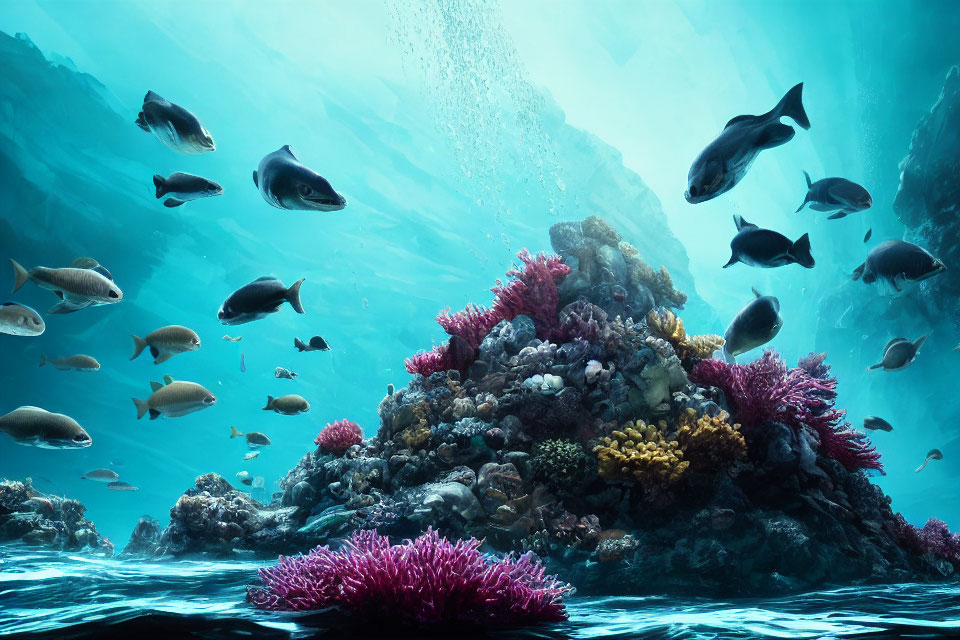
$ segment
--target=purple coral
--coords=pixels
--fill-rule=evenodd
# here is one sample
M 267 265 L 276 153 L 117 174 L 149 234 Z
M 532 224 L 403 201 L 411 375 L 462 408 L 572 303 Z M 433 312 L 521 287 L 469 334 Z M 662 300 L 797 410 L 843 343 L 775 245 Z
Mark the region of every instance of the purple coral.
M 406 371 L 413 374 L 429 375 L 434 372 L 456 369 L 463 373 L 475 359 L 476 350 L 486 335 L 502 320 L 510 321 L 519 315 L 529 315 L 533 320 L 540 339 L 556 339 L 560 334 L 557 306 L 559 299 L 558 286 L 571 271 L 559 256 L 548 256 L 542 253 L 534 257 L 524 248 L 517 255 L 524 267 L 510 269 L 506 274 L 511 279 L 505 284 L 499 280 L 491 290 L 495 297 L 492 307 L 486 308 L 471 304 L 461 311 L 451 314 L 447 308 L 435 319 L 452 338 L 447 344 L 438 345 L 428 352 L 422 351 L 405 360 Z
M 901 514 L 897 512 L 892 523 L 894 533 L 901 545 L 911 551 L 919 555 L 930 554 L 956 564 L 960 563 L 960 534 L 951 533 L 944 522 L 931 517 L 921 529 L 907 522 Z
M 361 427 L 352 421 L 342 419 L 327 424 L 319 433 L 313 442 L 325 452 L 343 455 L 349 447 L 362 442 L 363 434 Z
M 418 538 L 391 546 L 388 539 L 374 531 L 358 531 L 336 551 L 318 546 L 307 555 L 280 557 L 279 564 L 258 570 L 263 586 L 248 587 L 247 598 L 256 608 L 277 611 L 297 611 L 336 607 L 346 612 L 383 619 L 420 623 L 466 622 L 490 626 L 514 625 L 561 621 L 568 618 L 561 598 L 573 590 L 569 585 L 545 574 L 543 566 L 526 555 L 496 560 L 478 551 L 481 541 L 473 538 L 453 543 L 429 529 Z
M 731 364 L 718 360 L 702 360 L 694 368 L 689 378 L 698 384 L 721 388 L 727 396 L 735 419 L 747 428 L 769 421 L 781 422 L 799 430 L 807 426 L 818 435 L 822 454 L 839 462 L 849 470 L 868 469 L 883 471 L 880 455 L 863 434 L 854 431 L 844 419 L 845 411 L 834 407 L 837 379 L 828 376 L 821 359 L 817 362 L 805 358 L 812 371 L 824 374 L 823 378 L 814 377 L 805 367 L 789 369 L 773 350 L 766 350 L 760 359 L 745 365 Z

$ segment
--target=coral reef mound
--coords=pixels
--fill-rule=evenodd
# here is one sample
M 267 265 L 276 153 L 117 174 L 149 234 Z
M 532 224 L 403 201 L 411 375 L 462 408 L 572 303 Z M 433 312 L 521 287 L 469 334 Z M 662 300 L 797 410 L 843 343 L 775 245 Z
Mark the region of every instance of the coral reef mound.
M 19 541 L 28 544 L 73 551 L 94 551 L 112 556 L 114 547 L 110 541 L 99 534 L 94 524 L 84 517 L 85 506 L 79 501 L 43 493 L 34 488 L 28 478 L 26 482 L 4 480 L 0 482 L 0 542 Z

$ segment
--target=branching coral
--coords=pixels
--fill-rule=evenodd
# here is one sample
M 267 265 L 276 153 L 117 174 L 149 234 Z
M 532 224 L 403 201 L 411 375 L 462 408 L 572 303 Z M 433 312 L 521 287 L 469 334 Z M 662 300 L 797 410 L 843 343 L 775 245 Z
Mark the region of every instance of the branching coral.
M 343 455 L 349 447 L 362 442 L 363 438 L 363 432 L 359 425 L 346 419 L 342 419 L 327 424 L 319 433 L 313 442 L 325 452 Z
M 588 472 L 588 461 L 586 453 L 580 444 L 569 440 L 545 440 L 533 448 L 533 455 L 530 462 L 534 478 L 560 494 L 573 490 L 583 482 Z
M 844 421 L 845 411 L 835 408 L 836 379 L 828 377 L 823 379 L 816 378 L 803 368 L 788 369 L 780 357 L 770 349 L 759 359 L 746 365 L 732 364 L 717 360 L 703 360 L 695 366 L 690 376 L 694 383 L 721 388 L 727 396 L 733 416 L 746 427 L 755 427 L 766 421 L 777 421 L 788 425 L 797 430 L 808 427 L 818 435 L 821 455 L 837 460 L 849 470 L 874 469 L 882 472 L 881 456 L 863 435 L 855 431 Z
M 603 443 L 594 449 L 598 459 L 600 476 L 610 481 L 634 481 L 649 490 L 667 489 L 679 482 L 690 463 L 683 459 L 684 454 L 676 440 L 667 441 L 656 427 L 639 421 L 626 424 L 622 430 L 612 431 L 612 437 L 604 437 Z
M 921 529 L 907 522 L 901 514 L 897 513 L 892 522 L 894 533 L 901 545 L 917 554 L 931 554 L 955 564 L 960 564 L 960 534 L 951 533 L 945 523 L 935 518 L 930 518 Z
M 391 622 L 442 623 L 460 622 L 501 626 L 565 620 L 567 616 L 562 598 L 573 590 L 571 586 L 545 574 L 543 566 L 528 555 L 496 560 L 478 551 L 482 541 L 473 538 L 451 542 L 430 529 L 415 540 L 391 546 L 387 538 L 374 531 L 358 531 L 337 551 L 318 546 L 305 556 L 281 557 L 278 565 L 258 570 L 263 586 L 248 587 L 248 599 L 256 608 L 281 611 L 299 611 L 335 607 L 348 612 Z
M 454 368 L 463 372 L 474 360 L 479 345 L 492 328 L 502 320 L 510 321 L 521 314 L 533 318 L 538 338 L 544 339 L 557 338 L 560 332 L 557 308 L 559 298 L 558 286 L 571 271 L 559 256 L 548 256 L 543 253 L 533 256 L 525 249 L 516 254 L 524 266 L 508 270 L 506 274 L 510 280 L 505 283 L 499 280 L 491 290 L 495 296 L 492 308 L 485 308 L 472 304 L 459 312 L 451 314 L 448 309 L 441 312 L 435 320 L 452 336 L 447 344 L 439 345 L 429 352 L 419 352 L 405 361 L 407 372 L 425 375 Z
M 747 451 L 745 439 L 739 431 L 740 425 L 729 425 L 727 414 L 722 413 L 713 417 L 706 415 L 697 418 L 696 411 L 688 408 L 681 416 L 677 439 L 683 451 L 684 459 L 689 461 L 692 469 L 702 472 L 716 472 L 725 470 L 738 460 L 745 456 Z
M 708 334 L 692 336 L 687 335 L 681 318 L 668 309 L 652 310 L 647 314 L 647 326 L 653 334 L 670 342 L 681 360 L 685 360 L 689 358 L 710 358 L 716 350 L 722 347 L 724 343 L 724 339 L 720 335 Z

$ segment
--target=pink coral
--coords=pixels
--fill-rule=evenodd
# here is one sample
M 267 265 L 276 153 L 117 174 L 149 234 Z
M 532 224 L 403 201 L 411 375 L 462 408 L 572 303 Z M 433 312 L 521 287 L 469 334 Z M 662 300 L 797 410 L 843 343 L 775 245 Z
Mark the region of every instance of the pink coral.
M 511 279 L 505 284 L 499 280 L 491 290 L 495 296 L 491 309 L 471 304 L 461 311 L 451 314 L 447 308 L 435 319 L 448 334 L 464 342 L 455 344 L 453 339 L 447 344 L 435 346 L 431 352 L 421 351 L 404 361 L 407 372 L 425 375 L 457 368 L 462 374 L 475 358 L 476 351 L 485 336 L 502 320 L 510 321 L 519 315 L 528 315 L 533 319 L 539 339 L 555 339 L 560 336 L 558 313 L 559 292 L 557 287 L 571 271 L 559 256 L 548 256 L 542 253 L 534 257 L 524 248 L 517 255 L 524 266 L 510 270 L 505 274 Z
M 324 452 L 333 453 L 343 455 L 349 447 L 362 442 L 363 434 L 361 427 L 352 421 L 342 419 L 327 424 L 315 438 L 314 443 L 322 448 Z
M 465 622 L 486 625 L 513 625 L 566 620 L 567 616 L 562 598 L 573 590 L 569 585 L 547 575 L 541 564 L 526 556 L 496 560 L 477 551 L 482 541 L 473 538 L 452 543 L 429 529 L 415 540 L 391 546 L 388 539 L 374 531 L 358 531 L 337 551 L 318 546 L 305 556 L 280 557 L 278 565 L 258 570 L 263 586 L 248 587 L 248 600 L 257 608 L 278 611 L 297 611 L 336 607 L 343 611 L 386 620 L 425 623 Z
M 915 553 L 922 555 L 928 553 L 956 564 L 960 564 L 960 534 L 951 533 L 945 523 L 935 518 L 930 518 L 921 529 L 907 522 L 901 514 L 897 513 L 892 522 L 893 532 L 902 546 Z
M 850 470 L 865 469 L 883 470 L 879 454 L 863 435 L 855 431 L 844 421 L 845 411 L 835 408 L 836 378 L 826 376 L 821 359 L 815 363 L 808 361 L 812 370 L 824 372 L 824 378 L 813 377 L 805 368 L 788 369 L 780 357 L 772 350 L 767 350 L 760 359 L 745 365 L 731 364 L 718 360 L 703 360 L 695 366 L 690 376 L 695 383 L 721 388 L 727 396 L 734 418 L 745 427 L 757 426 L 766 421 L 778 421 L 799 430 L 807 426 L 819 436 L 821 454 L 837 461 Z

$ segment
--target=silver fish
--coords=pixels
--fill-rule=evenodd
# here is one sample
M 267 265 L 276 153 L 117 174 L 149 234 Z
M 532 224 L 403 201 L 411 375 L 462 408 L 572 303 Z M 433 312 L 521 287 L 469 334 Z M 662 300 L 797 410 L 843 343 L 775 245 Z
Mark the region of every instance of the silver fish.
M 133 399 L 136 406 L 138 420 L 149 412 L 151 421 L 161 416 L 168 417 L 178 417 L 213 406 L 216 402 L 216 397 L 207 389 L 196 383 L 184 381 L 175 381 L 165 376 L 166 385 L 151 381 L 152 394 L 147 400 Z
M 12 302 L 0 303 L 0 333 L 19 336 L 38 336 L 43 334 L 45 330 L 45 324 L 41 316 L 32 308 Z
M 68 416 L 50 412 L 38 407 L 30 406 L 22 406 L 0 418 L 0 433 L 7 433 L 18 444 L 43 448 L 56 449 L 83 448 L 91 445 L 92 440 L 88 433 L 74 420 Z
M 48 312 L 52 314 L 70 313 L 90 306 L 114 304 L 123 300 L 123 293 L 112 280 L 94 270 L 73 267 L 65 268 L 57 268 L 35 267 L 29 271 L 14 260 L 9 259 L 13 268 L 15 282 L 12 292 L 16 292 L 29 280 L 34 282 L 37 286 L 54 292 L 61 298 L 61 302 L 53 306 Z
M 154 358 L 154 364 L 159 364 L 166 361 L 176 354 L 199 350 L 201 346 L 200 337 L 192 330 L 186 327 L 178 325 L 170 325 L 158 329 L 148 334 L 143 339 L 133 334 L 134 350 L 130 360 L 137 358 L 148 346 L 150 353 Z

